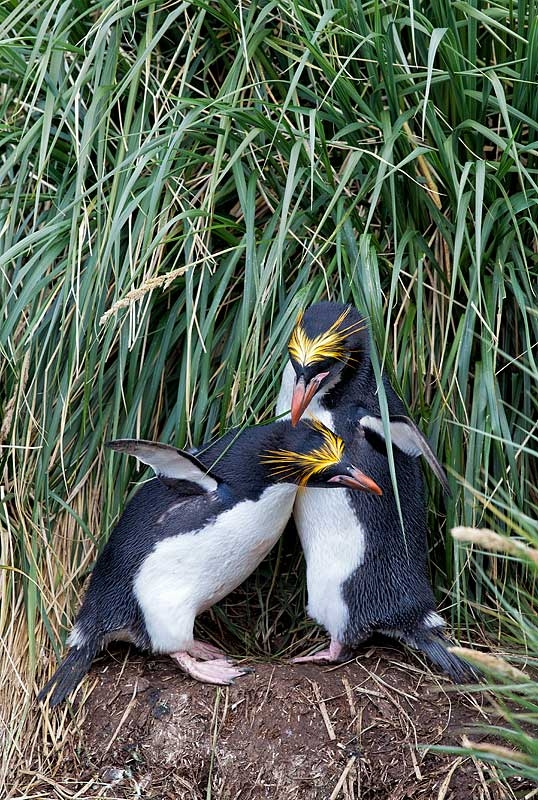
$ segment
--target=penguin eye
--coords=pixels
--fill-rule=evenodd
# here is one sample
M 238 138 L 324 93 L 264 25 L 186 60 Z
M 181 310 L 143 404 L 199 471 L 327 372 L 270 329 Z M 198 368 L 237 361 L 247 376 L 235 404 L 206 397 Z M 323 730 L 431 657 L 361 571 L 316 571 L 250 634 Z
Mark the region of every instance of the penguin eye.
M 335 364 L 335 359 L 326 358 L 321 362 L 316 365 L 316 369 L 313 373 L 312 377 L 317 377 L 321 373 L 330 373 L 333 368 L 334 370 Z
M 322 375 L 320 382 L 329 374 L 334 370 L 336 362 L 331 359 L 325 359 L 311 366 L 306 367 L 293 364 L 294 366 L 297 377 L 303 376 L 306 384 L 308 384 L 320 375 Z

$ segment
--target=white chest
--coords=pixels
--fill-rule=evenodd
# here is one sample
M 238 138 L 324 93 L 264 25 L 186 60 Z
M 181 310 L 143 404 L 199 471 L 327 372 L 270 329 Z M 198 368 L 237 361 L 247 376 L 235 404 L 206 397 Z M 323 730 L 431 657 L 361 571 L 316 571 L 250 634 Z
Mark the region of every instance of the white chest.
M 317 489 L 299 489 L 294 508 L 294 517 L 304 553 L 307 567 L 308 612 L 336 638 L 344 632 L 348 617 L 348 610 L 342 596 L 342 585 L 358 566 L 363 563 L 365 552 L 365 532 L 357 519 L 345 490 Z M 281 389 L 277 403 L 277 413 L 282 413 L 289 409 L 294 380 L 294 369 L 289 363 L 284 370 Z M 319 405 L 319 398 L 315 395 L 307 411 L 319 419 L 333 431 L 334 423 L 331 413 Z
M 291 514 L 297 487 L 287 484 L 279 484 L 267 488 L 257 501 L 246 500 L 219 515 L 215 521 L 200 531 L 180 534 L 161 541 L 143 563 L 135 579 L 134 592 L 142 610 L 149 635 L 155 650 L 170 652 L 180 649 L 192 638 L 192 624 L 195 616 L 210 607 L 239 585 L 256 567 L 267 554 L 279 538 Z
M 347 625 L 348 610 L 342 595 L 342 585 L 363 562 L 365 553 L 365 540 L 364 531 L 357 519 L 346 492 L 342 490 L 307 489 L 299 490 L 294 509 L 294 518 L 305 556 L 307 569 L 308 613 L 326 628 L 333 637 L 339 638 Z

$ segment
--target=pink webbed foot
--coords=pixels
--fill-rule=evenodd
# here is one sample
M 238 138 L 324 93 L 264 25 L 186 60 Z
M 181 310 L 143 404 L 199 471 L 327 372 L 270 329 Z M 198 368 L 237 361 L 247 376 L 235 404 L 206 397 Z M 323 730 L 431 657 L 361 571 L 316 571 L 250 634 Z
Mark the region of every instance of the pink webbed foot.
M 201 682 L 222 685 L 228 685 L 233 683 L 235 679 L 254 671 L 249 668 L 243 668 L 234 666 L 228 661 L 224 659 L 216 659 L 205 661 L 198 661 L 186 652 L 178 652 L 170 654 L 178 663 L 188 675 Z
M 314 654 L 293 658 L 291 663 L 327 662 L 338 662 L 342 654 L 344 647 L 335 639 L 331 639 L 329 648 L 327 648 Z
M 221 660 L 230 661 L 224 652 L 211 644 L 197 640 L 193 640 L 193 645 L 188 648 L 188 654 L 195 658 L 205 661 L 212 660 Z

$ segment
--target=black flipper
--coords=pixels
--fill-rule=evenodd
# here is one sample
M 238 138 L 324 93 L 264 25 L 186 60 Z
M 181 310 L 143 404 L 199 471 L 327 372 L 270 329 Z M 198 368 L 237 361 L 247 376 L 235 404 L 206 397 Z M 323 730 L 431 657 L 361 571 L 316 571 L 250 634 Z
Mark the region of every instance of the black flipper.
M 480 673 L 476 668 L 449 651 L 446 646 L 451 643 L 439 632 L 427 632 L 419 634 L 404 640 L 406 644 L 424 653 L 428 659 L 442 670 L 456 683 L 475 683 L 479 681 Z
M 389 423 L 392 444 L 413 458 L 423 456 L 438 479 L 447 495 L 451 496 L 451 492 L 446 474 L 429 443 L 412 419 L 404 415 L 391 415 Z M 364 429 L 372 432 L 384 440 L 385 437 L 382 418 L 368 414 L 360 418 L 359 423 Z
M 42 702 L 50 695 L 49 706 L 55 707 L 65 700 L 70 693 L 75 689 L 89 670 L 99 648 L 99 643 L 95 639 L 79 647 L 73 646 L 52 677 L 38 694 L 38 701 Z

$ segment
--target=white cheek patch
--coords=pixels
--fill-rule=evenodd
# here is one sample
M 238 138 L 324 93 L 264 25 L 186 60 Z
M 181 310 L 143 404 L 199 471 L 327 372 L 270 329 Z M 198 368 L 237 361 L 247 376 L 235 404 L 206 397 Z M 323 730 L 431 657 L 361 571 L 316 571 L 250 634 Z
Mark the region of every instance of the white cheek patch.
M 282 375 L 281 385 L 276 405 L 276 415 L 280 417 L 283 413 L 286 419 L 290 419 L 290 412 L 292 395 L 295 382 L 295 372 L 290 361 L 288 360 Z
M 339 370 L 334 374 L 329 373 L 329 377 L 324 380 L 321 387 L 317 393 L 314 399 L 319 398 L 320 400 L 333 388 L 341 381 L 341 370 Z

